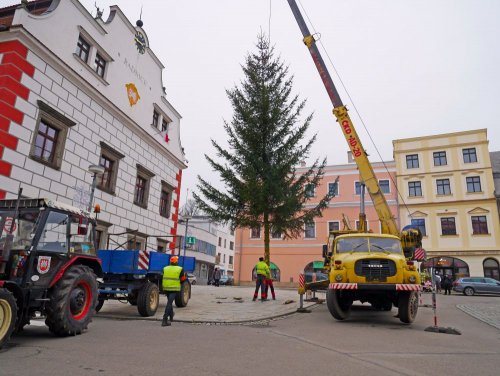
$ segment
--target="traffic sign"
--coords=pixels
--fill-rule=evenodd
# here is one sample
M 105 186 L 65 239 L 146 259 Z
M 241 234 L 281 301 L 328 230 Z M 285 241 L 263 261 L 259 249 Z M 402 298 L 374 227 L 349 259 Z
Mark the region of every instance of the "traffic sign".
M 195 245 L 196 243 L 196 237 L 191 236 L 187 236 L 189 237 L 186 237 L 186 244 Z

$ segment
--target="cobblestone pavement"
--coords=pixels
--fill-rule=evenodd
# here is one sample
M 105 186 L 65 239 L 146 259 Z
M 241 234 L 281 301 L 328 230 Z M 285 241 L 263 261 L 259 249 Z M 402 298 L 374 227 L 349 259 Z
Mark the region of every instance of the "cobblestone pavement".
M 226 323 L 224 324 L 251 322 L 266 320 L 295 313 L 299 307 L 299 296 L 296 289 L 276 289 L 276 300 L 260 301 L 252 302 L 254 288 L 250 287 L 226 286 L 215 287 L 211 286 L 193 285 L 192 290 L 192 296 L 187 306 L 183 308 L 177 308 L 174 304 L 175 321 L 198 323 Z M 141 317 L 136 308 L 124 301 L 107 300 L 97 316 L 106 318 L 127 319 L 161 320 L 165 309 L 166 297 L 161 294 L 159 308 L 153 317 Z M 304 302 L 305 308 L 315 305 L 317 302 Z M 324 299 L 324 294 L 318 293 L 318 298 Z
M 464 312 L 500 330 L 500 302 L 497 303 L 493 302 L 491 303 L 486 303 L 464 304 L 458 304 L 457 307 Z

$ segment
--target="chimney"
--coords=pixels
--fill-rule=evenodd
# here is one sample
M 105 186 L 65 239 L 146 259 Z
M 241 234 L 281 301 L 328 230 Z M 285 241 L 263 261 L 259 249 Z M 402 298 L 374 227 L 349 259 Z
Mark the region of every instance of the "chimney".
M 354 159 L 351 151 L 348 151 L 347 153 L 347 157 L 348 163 L 354 163 Z

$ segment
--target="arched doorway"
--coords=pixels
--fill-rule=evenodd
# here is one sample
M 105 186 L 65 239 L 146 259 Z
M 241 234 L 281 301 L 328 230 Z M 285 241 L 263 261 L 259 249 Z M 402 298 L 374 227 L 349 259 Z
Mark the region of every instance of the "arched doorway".
M 280 270 L 278 266 L 275 263 L 271 262 L 270 263 L 271 278 L 275 281 L 279 282 L 280 280 Z M 252 271 L 252 280 L 255 281 L 256 279 L 256 268 L 254 267 Z
M 469 277 L 469 268 L 468 264 L 464 261 L 460 259 L 452 257 L 447 257 L 443 256 L 441 257 L 437 257 L 431 258 L 421 264 L 421 272 L 425 271 L 430 272 L 431 267 L 435 269 L 433 270 L 442 276 L 447 275 L 451 276 L 453 280 L 462 277 Z
M 484 276 L 489 278 L 493 278 L 497 280 L 500 280 L 500 267 L 499 263 L 496 259 L 490 258 L 488 258 L 483 261 L 483 266 Z
M 305 281 L 306 283 L 324 280 L 328 280 L 328 275 L 326 270 L 324 268 L 324 263 L 321 259 L 321 261 L 313 261 L 309 263 L 304 267 L 304 271 Z

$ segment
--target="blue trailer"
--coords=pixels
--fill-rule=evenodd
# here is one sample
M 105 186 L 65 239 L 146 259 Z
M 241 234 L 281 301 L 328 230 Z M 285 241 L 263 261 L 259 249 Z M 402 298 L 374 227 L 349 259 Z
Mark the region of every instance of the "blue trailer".
M 169 264 L 171 255 L 154 251 L 142 250 L 98 250 L 97 254 L 102 263 L 103 278 L 99 282 L 99 297 L 96 311 L 100 310 L 105 301 L 110 299 L 127 301 L 132 305 L 136 305 L 140 315 L 146 317 L 154 315 L 157 311 L 159 300 L 159 295 L 162 291 L 162 280 L 163 268 Z M 175 303 L 177 307 L 186 307 L 191 296 L 191 285 L 187 279 L 181 284 L 181 292 L 176 298 Z M 179 257 L 179 265 L 183 267 L 185 272 L 193 272 L 195 268 L 195 257 Z

